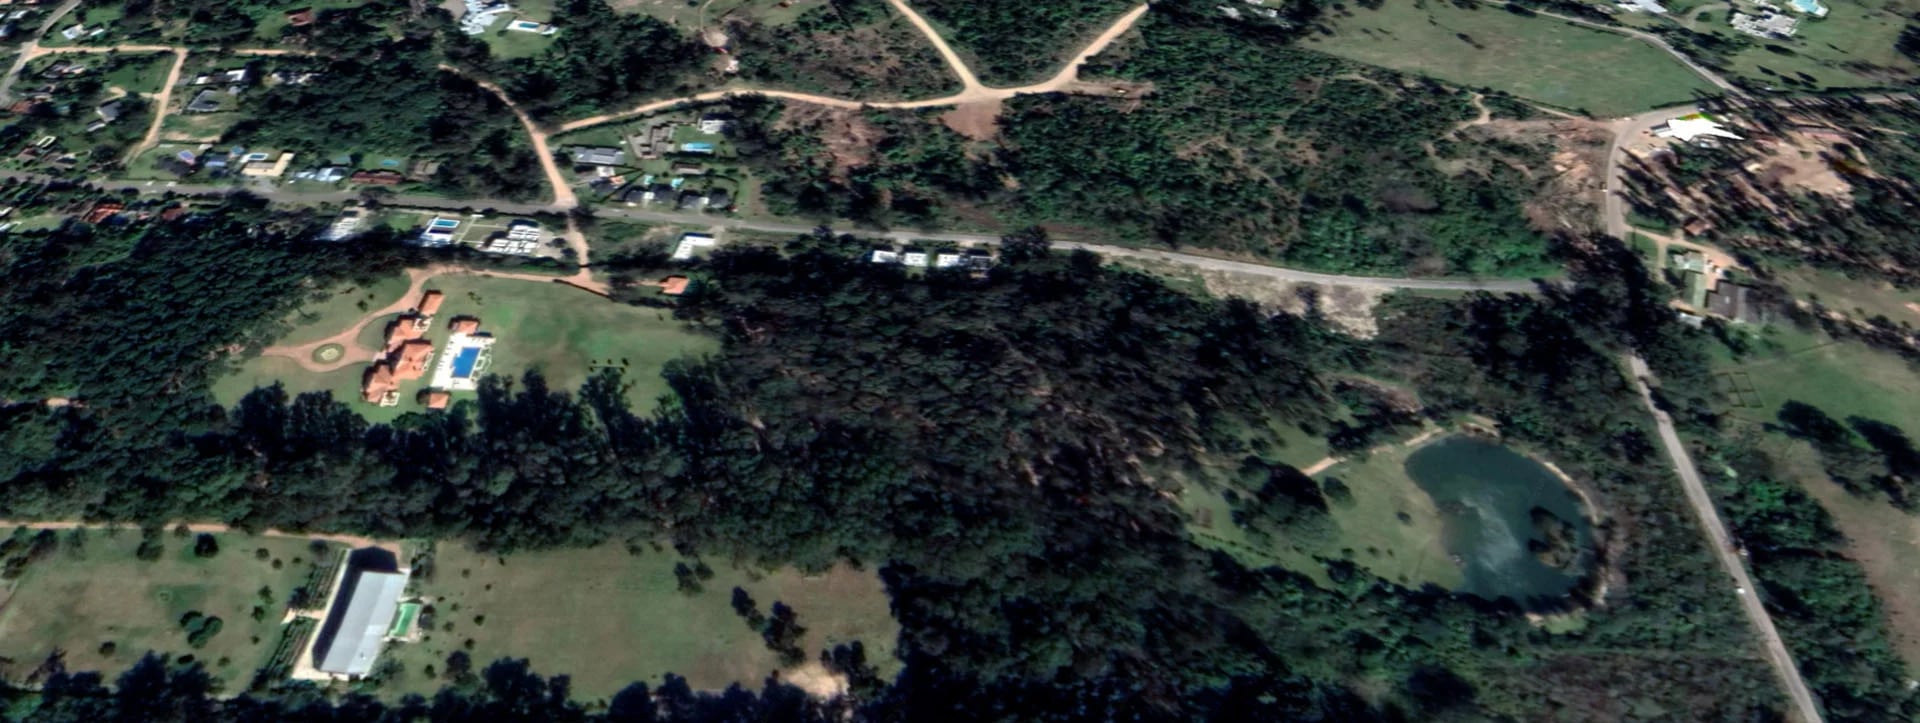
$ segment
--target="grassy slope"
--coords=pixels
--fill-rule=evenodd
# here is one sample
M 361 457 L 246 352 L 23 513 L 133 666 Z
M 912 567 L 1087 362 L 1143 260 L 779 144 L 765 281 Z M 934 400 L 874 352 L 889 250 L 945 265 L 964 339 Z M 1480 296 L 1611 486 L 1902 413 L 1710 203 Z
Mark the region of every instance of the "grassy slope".
M 1724 369 L 1747 373 L 1756 393 L 1758 405 L 1750 404 L 1738 416 L 1754 422 L 1771 422 L 1782 404 L 1797 400 L 1818 407 L 1837 420 L 1857 415 L 1899 426 L 1911 436 L 1920 438 L 1920 374 L 1899 358 L 1856 343 L 1836 343 L 1822 334 L 1811 334 L 1777 326 L 1768 327 L 1764 336 L 1778 345 L 1779 351 L 1738 363 L 1726 362 Z
M 371 310 L 381 308 L 400 299 L 410 285 L 406 276 L 397 274 L 382 279 L 371 285 L 352 284 L 328 290 L 328 297 L 323 301 L 309 302 L 285 320 L 293 328 L 277 341 L 281 344 L 294 345 L 307 343 L 329 337 L 350 326 Z
M 1459 567 L 1452 562 L 1442 543 L 1440 518 L 1431 498 L 1406 475 L 1403 464 L 1413 449 L 1397 448 L 1372 455 L 1369 459 L 1341 462 L 1315 477 L 1321 481 L 1336 476 L 1353 490 L 1353 506 L 1332 505 L 1331 514 L 1342 535 L 1332 540 L 1275 540 L 1270 546 L 1257 543 L 1232 524 L 1229 506 L 1221 492 L 1189 486 L 1180 503 L 1193 515 L 1204 509 L 1213 521 L 1208 525 L 1189 524 L 1189 530 L 1201 544 L 1221 548 L 1255 566 L 1279 565 L 1326 582 L 1324 567 L 1313 558 L 1342 559 L 1350 549 L 1352 560 L 1382 578 L 1412 587 L 1430 583 L 1451 589 L 1464 581 Z M 1412 521 L 1402 524 L 1396 514 L 1406 512 Z
M 678 592 L 672 568 L 682 559 L 670 550 L 633 555 L 618 546 L 517 554 L 504 559 L 445 544 L 436 552 L 434 579 L 418 583 L 422 593 L 438 600 L 438 629 L 420 643 L 397 648 L 394 656 L 403 663 L 403 675 L 389 685 L 388 693 L 429 692 L 440 684 L 422 675 L 425 665 L 442 666 L 446 656 L 471 637 L 476 667 L 505 656 L 525 657 L 543 674 L 570 674 L 576 695 L 585 699 L 608 697 L 636 680 L 657 685 L 666 672 L 684 676 L 695 688 L 718 689 L 737 682 L 752 688 L 779 667 L 775 655 L 730 607 L 733 587 L 745 588 L 765 614 L 777 600 L 793 608 L 807 633 L 803 646 L 811 660 L 823 648 L 858 639 L 886 678 L 899 671 L 891 655 L 899 627 L 891 620 L 887 595 L 874 572 L 842 568 L 812 579 L 789 570 L 761 576 L 730 568 L 720 560 L 709 560 L 716 572 L 698 595 Z
M 450 319 L 465 314 L 479 317 L 483 330 L 496 336 L 491 372 L 517 379 L 523 371 L 539 367 L 554 390 L 576 390 L 590 374 L 590 364 L 603 363 L 623 364 L 630 387 L 629 397 L 638 409 L 651 409 L 658 398 L 669 391 L 658 371 L 668 360 L 713 349 L 714 340 L 686 329 L 668 311 L 621 305 L 563 285 L 465 275 L 437 276 L 428 286 L 444 291 L 447 298 L 429 338 L 443 351 Z M 242 363 L 236 373 L 215 382 L 215 399 L 229 405 L 257 385 L 281 379 L 292 392 L 332 388 L 336 398 L 356 399 L 362 368 L 357 365 L 326 374 L 308 373 L 285 359 L 259 358 Z M 387 409 L 359 403 L 355 409 L 371 421 L 387 421 L 406 411 L 419 411 L 412 396 L 423 387 L 424 379 L 404 387 L 400 406 Z M 385 323 L 375 323 L 362 332 L 362 344 L 377 344 Z M 353 323 L 347 318 L 335 330 Z
M 1391 0 L 1379 10 L 1354 9 L 1344 15 L 1330 13 L 1324 21 L 1335 34 L 1309 36 L 1300 46 L 1358 61 L 1425 75 L 1468 87 L 1489 87 L 1555 106 L 1584 110 L 1598 116 L 1614 116 L 1693 99 L 1693 90 L 1712 91 L 1711 86 L 1662 51 L 1640 41 L 1547 18 L 1526 18 L 1492 7 L 1465 9 L 1436 1 L 1419 8 L 1407 0 Z
M 192 556 L 193 541 L 164 534 L 165 553 L 159 561 L 143 562 L 134 557 L 140 534 L 126 529 L 113 536 L 92 530 L 82 552 L 76 555 L 65 543 L 57 554 L 34 565 L 6 594 L 5 604 L 0 606 L 0 655 L 15 661 L 7 673 L 12 680 L 30 671 L 55 650 L 64 651 L 69 670 L 100 670 L 109 680 L 151 650 L 174 654 L 193 654 L 232 689 L 243 687 L 255 669 L 266 662 L 278 639 L 279 622 L 289 593 L 305 581 L 313 559 L 306 540 L 220 535 L 221 553 L 208 561 Z M 189 610 L 222 618 L 225 627 L 200 650 L 189 647 L 178 619 Z M 261 586 L 271 587 L 277 602 L 262 623 L 253 621 L 249 614 Z M 100 655 L 100 645 L 111 640 L 117 646 L 113 655 Z M 253 551 L 262 547 L 272 552 L 269 560 L 257 560 Z M 271 559 L 281 559 L 284 567 L 274 571 Z
M 1852 279 L 1840 272 L 1804 266 L 1775 270 L 1777 278 L 1799 297 L 1819 302 L 1828 308 L 1861 318 L 1884 316 L 1898 323 L 1920 321 L 1920 294 L 1912 290 L 1903 290 L 1881 281 L 1868 279 Z

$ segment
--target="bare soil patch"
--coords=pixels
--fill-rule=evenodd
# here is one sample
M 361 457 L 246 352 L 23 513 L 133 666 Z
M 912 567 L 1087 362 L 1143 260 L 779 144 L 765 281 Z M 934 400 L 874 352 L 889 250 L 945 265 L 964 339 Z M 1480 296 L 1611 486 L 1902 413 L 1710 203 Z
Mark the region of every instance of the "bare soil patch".
M 1524 211 L 1533 227 L 1544 232 L 1592 230 L 1604 197 L 1608 150 L 1612 132 L 1606 125 L 1588 120 L 1555 118 L 1548 120 L 1515 121 L 1491 119 L 1463 126 L 1459 130 L 1470 136 L 1478 134 L 1501 140 L 1548 147 L 1550 151 L 1548 168 L 1517 166 L 1544 181 L 1533 198 L 1525 206 Z
M 1158 270 L 1199 279 L 1209 294 L 1220 297 L 1237 297 L 1256 302 L 1271 311 L 1298 315 L 1314 308 L 1344 332 L 1360 338 L 1372 338 L 1378 331 L 1375 310 L 1381 298 L 1389 292 L 1384 289 L 1288 282 L 1250 274 L 1167 265 Z M 1130 258 L 1127 263 L 1146 266 L 1152 263 Z
M 974 141 L 991 141 L 998 135 L 998 119 L 1003 109 L 1003 101 L 995 100 L 962 104 L 939 116 L 940 122 L 952 130 Z
M 1824 195 L 1850 205 L 1852 201 L 1852 186 L 1838 169 L 1843 168 L 1857 175 L 1868 175 L 1866 162 L 1836 147 L 1841 142 L 1838 138 L 1824 134 L 1818 136 L 1796 131 L 1784 134 L 1779 140 L 1761 142 L 1762 156 L 1747 167 L 1749 171 L 1755 173 L 1757 183 L 1762 186 L 1771 186 Z
M 830 159 L 835 179 L 846 180 L 847 171 L 871 163 L 873 150 L 886 135 L 882 130 L 865 119 L 859 111 L 812 105 L 793 104 L 788 106 L 778 122 L 778 127 L 785 129 L 801 129 L 811 133 L 821 140 L 823 154 Z

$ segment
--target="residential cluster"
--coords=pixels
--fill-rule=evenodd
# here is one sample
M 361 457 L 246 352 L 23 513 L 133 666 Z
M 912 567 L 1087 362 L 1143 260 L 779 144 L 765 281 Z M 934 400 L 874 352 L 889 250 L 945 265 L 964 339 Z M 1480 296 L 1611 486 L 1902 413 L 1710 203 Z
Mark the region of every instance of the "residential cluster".
M 1763 39 L 1787 39 L 1796 35 L 1803 18 L 1787 14 L 1787 10 L 1767 0 L 1752 0 L 1750 12 L 1733 11 L 1729 17 L 1729 23 L 1737 31 Z M 1788 7 L 1795 13 L 1814 18 L 1824 18 L 1830 10 L 1818 0 L 1789 0 Z
M 588 178 L 587 188 L 610 201 L 635 206 L 661 206 L 676 210 L 726 212 L 737 204 L 737 181 L 713 175 L 706 163 L 726 155 L 725 137 L 735 124 L 734 118 L 719 114 L 706 114 L 693 121 L 674 118 L 654 119 L 648 126 L 624 136 L 624 146 L 574 146 L 566 149 L 576 173 Z
M 963 250 L 959 249 L 949 249 L 929 251 L 913 247 L 900 250 L 890 247 L 875 248 L 867 259 L 874 264 L 893 264 L 915 269 L 924 269 L 930 265 L 936 269 L 960 269 L 982 274 L 993 266 L 993 256 L 989 251 L 982 249 Z
M 364 401 L 386 407 L 398 406 L 401 396 L 400 383 L 425 378 L 436 354 L 433 343 L 425 338 L 444 300 L 443 292 L 436 290 L 427 290 L 413 311 L 400 317 L 387 328 L 382 356 L 370 366 L 363 377 L 362 396 Z M 455 318 L 450 326 L 446 353 L 441 355 L 427 387 L 419 397 L 428 409 L 443 409 L 451 402 L 450 392 L 472 390 L 490 362 L 489 352 L 494 340 L 491 335 L 481 332 L 479 319 L 471 317 Z
M 505 2 L 496 0 L 464 0 L 464 12 L 459 22 L 460 30 L 467 35 L 476 36 L 483 34 L 504 16 L 515 11 L 511 5 Z M 550 24 L 519 18 L 508 23 L 506 29 L 510 31 L 533 33 L 543 35 L 554 35 L 558 29 Z
M 1704 254 L 1692 251 L 1674 253 L 1670 262 L 1685 282 L 1686 299 L 1678 314 L 1684 322 L 1697 326 L 1704 322 L 1703 314 L 1720 317 L 1736 323 L 1757 323 L 1765 320 L 1762 310 L 1752 297 L 1752 288 L 1728 280 L 1728 269 L 1716 264 Z

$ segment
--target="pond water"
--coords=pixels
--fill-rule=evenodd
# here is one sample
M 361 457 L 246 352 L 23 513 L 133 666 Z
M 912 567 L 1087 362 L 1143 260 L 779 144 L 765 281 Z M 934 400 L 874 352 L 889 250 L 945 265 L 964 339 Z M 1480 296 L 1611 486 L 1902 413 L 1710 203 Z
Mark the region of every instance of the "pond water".
M 1463 563 L 1464 584 L 1457 590 L 1490 599 L 1507 597 L 1523 603 L 1544 598 L 1557 598 L 1571 590 L 1591 562 L 1591 528 L 1579 497 L 1545 466 L 1502 445 L 1458 435 L 1430 443 L 1408 457 L 1405 471 L 1434 501 L 1443 521 L 1445 548 Z M 1548 543 L 1534 512 L 1539 507 L 1566 524 L 1550 522 L 1571 542 L 1570 563 L 1558 569 L 1544 562 L 1535 549 Z

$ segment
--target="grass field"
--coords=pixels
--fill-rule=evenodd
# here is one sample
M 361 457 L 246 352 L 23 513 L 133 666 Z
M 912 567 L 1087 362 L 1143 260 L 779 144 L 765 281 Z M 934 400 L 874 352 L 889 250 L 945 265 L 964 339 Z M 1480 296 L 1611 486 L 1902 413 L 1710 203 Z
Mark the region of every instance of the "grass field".
M 1895 355 L 1877 351 L 1859 343 L 1837 343 L 1819 332 L 1809 333 L 1778 325 L 1766 327 L 1761 338 L 1773 350 L 1737 363 L 1723 357 L 1719 368 L 1728 374 L 1745 374 L 1753 393 L 1741 395 L 1736 416 L 1744 420 L 1769 423 L 1784 403 L 1795 400 L 1817 407 L 1839 421 L 1856 415 L 1896 425 L 1913 437 L 1920 438 L 1920 372 Z
M 1203 545 L 1218 547 L 1254 566 L 1280 565 L 1326 583 L 1324 567 L 1313 558 L 1349 559 L 1382 578 L 1413 588 L 1429 583 L 1450 589 L 1463 583 L 1462 573 L 1444 548 L 1441 535 L 1441 519 L 1430 497 L 1405 473 L 1404 463 L 1414 448 L 1398 447 L 1371 455 L 1368 459 L 1341 462 L 1315 477 L 1324 484 L 1329 477 L 1341 479 L 1353 491 L 1351 506 L 1333 504 L 1330 512 L 1341 534 L 1333 539 L 1277 539 L 1267 546 L 1251 539 L 1231 522 L 1230 508 L 1222 492 L 1191 487 L 1184 492 L 1181 502 L 1192 518 L 1188 528 Z M 1405 512 L 1407 523 L 1398 519 Z
M 428 337 L 443 351 L 451 319 L 458 316 L 479 317 L 482 331 L 496 336 L 490 371 L 516 380 L 525 370 L 540 368 L 552 389 L 574 391 L 600 366 L 621 367 L 630 386 L 628 397 L 639 411 L 650 410 L 669 390 L 659 372 L 668 360 L 714 350 L 717 342 L 676 322 L 668 311 L 619 304 L 561 284 L 484 277 L 468 274 L 447 274 L 436 277 L 426 285 L 444 292 L 447 298 Z M 283 358 L 260 357 L 242 363 L 234 373 L 215 382 L 216 400 L 229 406 L 254 387 L 281 380 L 291 392 L 333 390 L 335 397 L 356 400 L 364 366 L 354 364 L 336 372 L 312 373 Z M 351 326 L 357 318 L 348 302 L 337 298 L 302 310 L 330 320 L 330 324 L 301 327 L 307 341 L 323 338 Z M 428 380 L 423 379 L 403 385 L 401 405 L 384 408 L 355 401 L 355 409 L 372 422 L 390 421 L 405 412 L 422 410 L 413 398 Z M 388 318 L 366 326 L 358 338 L 362 348 L 379 348 Z
M 188 138 L 210 142 L 217 140 L 242 119 L 239 113 L 180 114 L 177 109 L 162 120 L 162 130 L 163 138 Z
M 670 550 L 632 554 L 619 546 L 517 554 L 500 558 L 444 543 L 435 553 L 433 578 L 417 582 L 419 592 L 435 601 L 434 627 L 426 640 L 394 649 L 403 673 L 388 684 L 387 693 L 429 692 L 441 684 L 423 674 L 427 665 L 443 667 L 446 656 L 470 639 L 476 669 L 503 657 L 527 658 L 538 673 L 570 675 L 576 698 L 605 698 L 638 680 L 657 686 L 666 672 L 684 676 L 695 689 L 719 689 L 738 682 L 752 690 L 780 666 L 776 657 L 730 606 L 734 587 L 746 589 L 764 614 L 779 600 L 795 610 L 799 624 L 808 630 L 802 645 L 810 661 L 831 645 L 859 640 L 884 678 L 900 669 L 892 654 L 899 628 L 890 615 L 888 596 L 875 573 L 843 567 L 813 578 L 790 570 L 761 574 L 730 568 L 720 560 L 708 560 L 714 572 L 697 595 L 678 591 L 673 567 L 684 560 Z
M 1882 281 L 1867 279 L 1852 279 L 1839 272 L 1807 267 L 1796 267 L 1776 271 L 1776 278 L 1799 297 L 1815 301 L 1831 309 L 1864 319 L 1882 315 L 1896 322 L 1920 323 L 1920 293 L 1900 289 Z
M 325 301 L 310 301 L 284 320 L 291 328 L 277 343 L 291 345 L 302 344 L 327 338 L 350 326 L 372 310 L 379 309 L 401 299 L 409 287 L 409 280 L 405 275 L 395 274 L 368 285 L 351 284 L 326 291 Z
M 1848 539 L 1846 555 L 1859 563 L 1887 611 L 1897 650 L 1908 665 L 1909 674 L 1920 673 L 1920 518 L 1902 511 L 1878 499 L 1855 497 L 1830 480 L 1820 467 L 1818 454 L 1806 443 L 1777 436 L 1769 440 L 1772 456 L 1784 461 L 1784 471 L 1791 476 L 1830 513 Z
M 17 681 L 56 651 L 63 652 L 68 670 L 99 670 L 110 680 L 150 650 L 170 654 L 192 654 L 233 691 L 245 686 L 253 672 L 270 658 L 279 635 L 279 623 L 289 594 L 305 581 L 315 556 L 306 540 L 225 534 L 217 536 L 221 550 L 213 559 L 195 558 L 192 539 L 163 533 L 164 554 L 150 563 L 134 556 L 141 535 L 135 530 L 91 531 L 77 553 L 63 531 L 61 550 L 29 567 L 26 574 L 4 591 L 5 602 L 0 607 L 0 656 L 11 660 L 6 677 Z M 224 627 L 199 649 L 190 647 L 179 621 L 190 610 L 221 618 Z M 270 588 L 275 601 L 259 622 L 250 617 L 262 587 Z M 257 559 L 257 549 L 269 550 L 269 559 Z
M 359 403 L 363 365 L 353 365 L 337 371 L 322 373 L 308 372 L 293 360 L 276 357 L 259 357 L 242 363 L 237 371 L 217 379 L 212 386 L 212 393 L 219 403 L 229 407 L 257 387 L 265 387 L 279 381 L 290 396 L 309 392 L 330 391 L 334 399 L 354 402 L 354 410 L 372 422 L 390 422 L 406 411 L 420 409 L 405 399 L 400 407 L 385 408 Z
M 1712 87 L 1666 53 L 1638 40 L 1542 17 L 1522 17 L 1495 7 L 1461 8 L 1450 3 L 1430 2 L 1419 8 L 1409 0 L 1391 0 L 1379 10 L 1354 9 L 1326 20 L 1334 34 L 1309 36 L 1301 46 L 1357 61 L 1424 75 L 1467 87 L 1488 87 L 1547 104 L 1607 117 L 1693 100 L 1694 91 L 1713 91 Z
M 1886 0 L 1874 2 L 1834 2 L 1828 18 L 1802 21 L 1793 40 L 1758 43 L 1731 58 L 1732 72 L 1777 85 L 1780 76 L 1797 77 L 1804 73 L 1818 87 L 1903 87 L 1920 68 L 1894 48 L 1897 40 L 1907 23 L 1906 18 L 1920 11 L 1920 0 Z M 1766 44 L 1788 47 L 1794 54 L 1785 55 L 1768 50 Z M 1716 32 L 1733 33 L 1726 25 L 1724 12 Z

